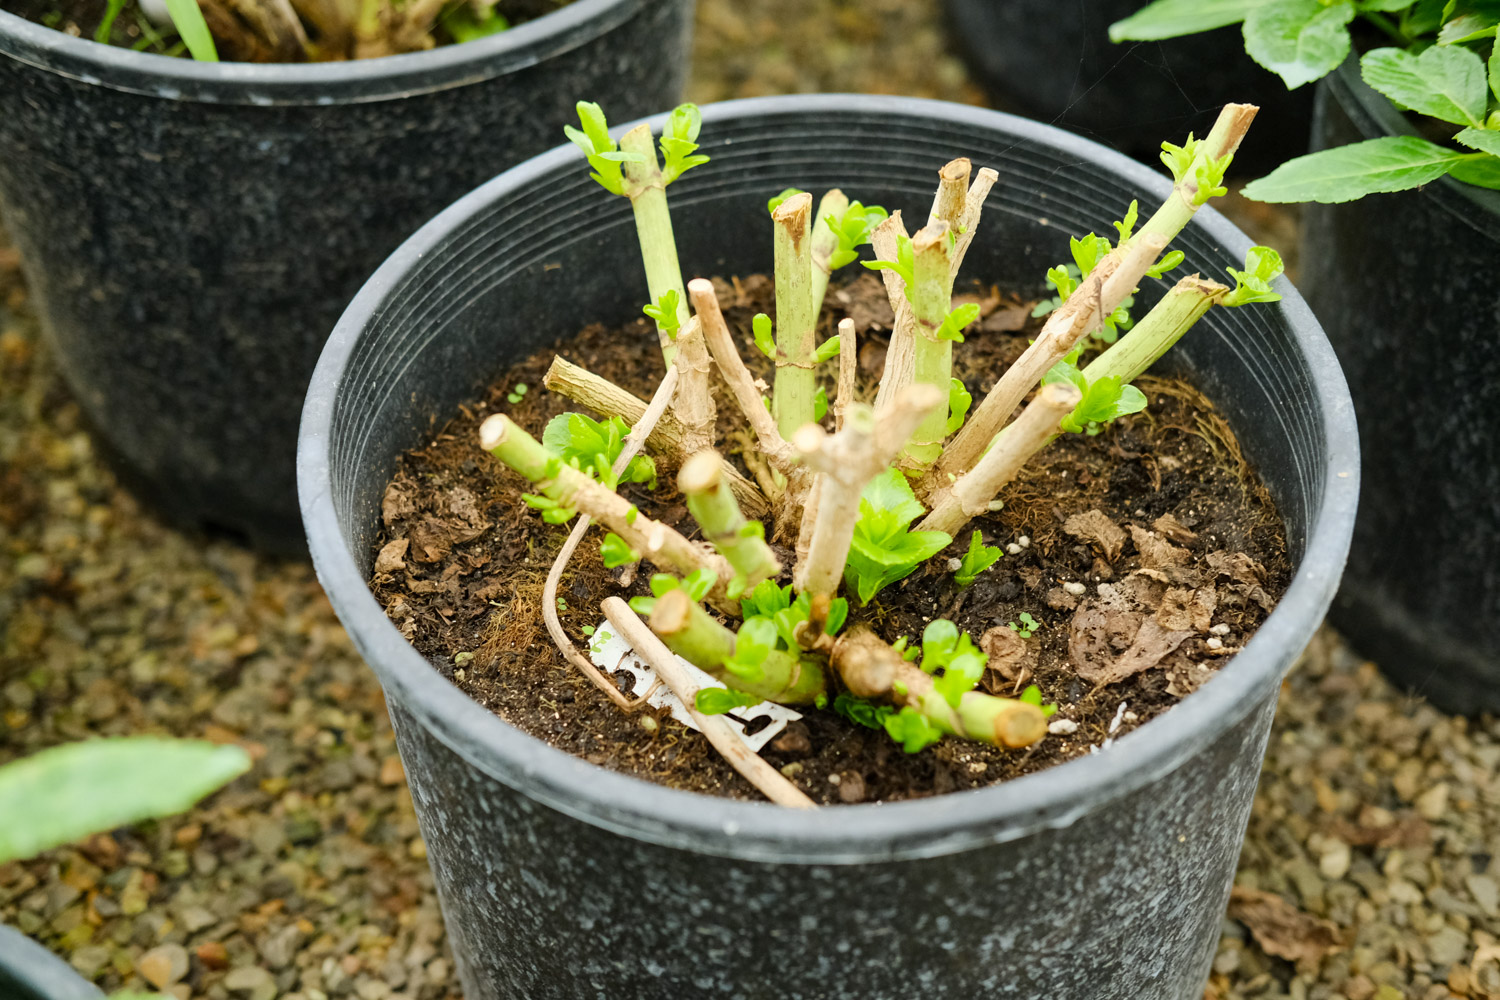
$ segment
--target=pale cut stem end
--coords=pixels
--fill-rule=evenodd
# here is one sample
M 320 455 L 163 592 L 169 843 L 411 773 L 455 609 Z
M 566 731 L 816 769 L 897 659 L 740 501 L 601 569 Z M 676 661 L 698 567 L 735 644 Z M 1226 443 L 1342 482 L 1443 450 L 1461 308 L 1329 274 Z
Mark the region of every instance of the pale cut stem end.
M 656 304 L 666 292 L 675 290 L 678 294 L 678 316 L 679 330 L 687 324 L 689 316 L 667 198 L 653 137 L 649 126 L 641 125 L 626 133 L 620 140 L 621 151 L 641 155 L 640 162 L 626 161 L 623 166 L 627 195 L 631 201 L 651 302 Z M 668 333 L 658 325 L 658 333 L 666 365 L 673 363 L 677 349 Z
M 844 425 L 846 412 L 855 400 L 855 385 L 858 367 L 858 355 L 855 324 L 852 319 L 846 318 L 839 322 L 838 331 L 840 342 L 835 410 L 836 428 L 841 430 Z
M 1192 218 L 1199 207 L 1194 203 L 1198 190 L 1194 177 L 1197 161 L 1208 158 L 1217 159 L 1236 152 L 1259 110 L 1257 106 L 1245 104 L 1227 104 L 1222 110 L 1209 134 L 1200 147 L 1195 163 L 1175 185 L 1172 193 L 1138 232 L 1137 237 L 1150 233 L 1160 234 L 1169 241 L 1177 236 Z

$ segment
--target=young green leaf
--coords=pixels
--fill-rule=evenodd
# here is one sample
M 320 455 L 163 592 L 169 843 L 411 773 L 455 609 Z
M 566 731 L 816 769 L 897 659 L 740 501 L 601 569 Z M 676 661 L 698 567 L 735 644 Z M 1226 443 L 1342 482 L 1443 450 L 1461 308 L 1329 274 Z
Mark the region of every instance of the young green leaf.
M 1133 386 L 1122 383 L 1118 377 L 1108 376 L 1090 380 L 1075 366 L 1076 354 L 1059 360 L 1043 378 L 1043 385 L 1066 380 L 1078 387 L 1083 397 L 1072 413 L 1061 421 L 1060 430 L 1072 433 L 1085 433 L 1091 436 L 1099 434 L 1103 425 L 1121 416 L 1138 412 L 1147 406 L 1146 396 Z
M 848 619 L 849 607 L 848 601 L 843 597 L 832 598 L 825 620 L 823 631 L 825 635 L 836 636 Z
M 1278 0 L 1248 12 L 1244 21 L 1244 36 L 1247 53 L 1260 65 L 1282 77 L 1288 89 L 1294 89 L 1325 76 L 1339 65 L 1350 52 L 1351 40 L 1347 26 L 1356 11 L 1348 1 L 1326 4 L 1318 0 Z
M 948 313 L 939 328 L 937 335 L 938 340 L 948 340 L 961 343 L 965 340 L 961 331 L 979 317 L 982 308 L 976 303 L 963 303 Z
M 908 289 L 913 285 L 914 262 L 915 262 L 913 245 L 910 237 L 897 235 L 898 252 L 896 261 L 876 260 L 863 262 L 864 267 L 874 270 L 891 270 L 901 277 Z
M 982 532 L 977 529 L 972 532 L 969 548 L 961 561 L 959 569 L 955 573 L 955 581 L 960 588 L 965 588 L 973 584 L 978 575 L 992 566 L 1001 558 L 1002 550 L 997 546 L 987 546 L 983 544 Z
M 576 106 L 582 130 L 564 125 L 565 136 L 585 154 L 588 162 L 592 168 L 591 177 L 610 193 L 624 195 L 624 183 L 621 162 L 640 162 L 640 155 L 620 152 L 615 141 L 609 136 L 605 116 L 599 105 L 591 102 L 579 101 Z
M 660 329 L 667 333 L 670 340 L 675 340 L 680 328 L 680 320 L 678 311 L 679 295 L 676 289 L 668 289 L 660 297 L 657 303 L 644 306 L 643 313 L 654 321 Z
M 769 619 L 756 617 L 744 620 L 737 633 L 733 653 L 724 663 L 725 670 L 749 684 L 764 679 L 764 663 L 770 653 L 778 649 L 779 633 L 775 623 Z
M 1247 251 L 1245 271 L 1228 268 L 1229 273 L 1236 278 L 1237 287 L 1220 301 L 1223 306 L 1239 306 L 1257 302 L 1277 302 L 1283 297 L 1270 288 L 1270 282 L 1283 273 L 1284 267 L 1280 255 L 1272 247 L 1256 246 Z
M 1424 185 L 1448 173 L 1472 155 L 1444 147 L 1415 136 L 1388 136 L 1325 150 L 1293 159 L 1283 164 L 1266 177 L 1253 181 L 1243 189 L 1244 196 L 1253 200 L 1280 203 L 1312 201 L 1327 203 L 1347 202 L 1371 193 L 1401 191 Z
M 695 709 L 703 715 L 718 715 L 725 714 L 739 708 L 753 706 L 761 703 L 764 699 L 759 696 L 725 688 L 709 686 L 699 689 L 695 699 Z
M 942 733 L 923 715 L 907 705 L 900 712 L 885 716 L 882 721 L 885 729 L 892 739 L 902 745 L 905 752 L 909 754 L 917 753 L 941 739 Z
M 825 220 L 837 238 L 839 244 L 830 257 L 829 266 L 830 271 L 838 269 L 857 259 L 857 247 L 870 243 L 872 231 L 889 216 L 883 207 L 875 205 L 865 206 L 856 200 L 848 204 L 842 216 L 828 215 Z
M 558 502 L 541 495 L 523 493 L 520 498 L 527 506 L 542 512 L 542 518 L 545 523 L 557 525 L 566 523 L 577 513 L 575 509 L 561 506 Z
M 824 363 L 838 356 L 840 352 L 842 334 L 837 334 L 823 342 L 816 350 L 814 356 L 815 363 Z
M 508 30 L 511 26 L 509 20 L 492 6 L 485 7 L 482 13 L 476 13 L 474 6 L 468 3 L 459 3 L 448 8 L 438 23 L 459 43 L 473 41 Z
M 869 483 L 862 493 L 859 516 L 845 569 L 845 583 L 862 604 L 867 604 L 880 589 L 909 575 L 922 563 L 951 542 L 951 537 L 942 532 L 909 532 L 908 525 L 926 511 L 914 495 L 904 476 L 897 469 L 889 469 Z
M 1458 164 L 1450 171 L 1449 176 L 1457 181 L 1490 189 L 1500 189 L 1500 157 L 1492 155 L 1474 154 L 1470 158 Z
M 891 705 L 880 704 L 856 697 L 845 692 L 840 692 L 833 700 L 834 711 L 855 723 L 871 729 L 884 729 L 884 719 L 896 713 L 896 709 Z
M 1179 266 L 1185 258 L 1185 254 L 1179 250 L 1169 250 L 1158 261 L 1147 270 L 1146 275 L 1155 278 L 1159 278 Z
M 1019 617 L 1019 621 L 1008 622 L 1008 626 L 1022 638 L 1030 638 L 1041 625 L 1029 613 L 1023 612 Z
M 249 769 L 252 761 L 241 747 L 143 736 L 92 740 L 53 747 L 0 767 L 0 864 L 25 858 L 94 833 L 187 810 L 205 796 Z
M 1020 695 L 1018 701 L 1036 706 L 1041 710 L 1044 717 L 1050 717 L 1056 713 L 1058 707 L 1055 703 L 1049 704 L 1043 704 L 1041 690 L 1037 685 L 1031 684 Z
M 950 378 L 949 407 L 949 414 L 944 433 L 950 435 L 956 432 L 963 424 L 972 404 L 972 395 L 967 389 L 963 381 L 957 378 Z
M 819 385 L 815 390 L 813 402 L 813 418 L 815 422 L 820 422 L 826 417 L 829 407 L 829 401 L 827 396 L 826 387 Z
M 195 60 L 205 62 L 218 62 L 219 58 L 213 38 L 197 0 L 165 0 L 168 14 L 180 37 Z
M 635 551 L 615 533 L 609 531 L 601 545 L 601 554 L 605 567 L 611 569 L 637 562 L 642 558 L 641 553 Z
M 544 429 L 543 444 L 564 462 L 588 474 L 610 489 L 616 488 L 620 481 L 631 483 L 644 483 L 649 490 L 656 489 L 656 470 L 652 458 L 639 454 L 630 462 L 619 482 L 613 477 L 612 464 L 620 457 L 629 428 L 620 417 L 611 417 L 601 422 L 580 413 L 568 412 L 553 418 Z
M 921 651 L 920 669 L 935 676 L 934 687 L 952 707 L 957 708 L 963 695 L 974 688 L 982 677 L 988 656 L 977 648 L 968 634 L 959 631 L 956 625 L 945 619 L 936 619 L 924 629 Z
M 1487 91 L 1485 64 L 1479 55 L 1463 47 L 1434 46 L 1417 55 L 1395 48 L 1379 48 L 1366 53 L 1361 60 L 1361 71 L 1364 81 L 1399 105 L 1455 124 L 1482 127 L 1486 113 Z
M 1184 180 L 1203 142 L 1190 133 L 1182 145 L 1178 146 L 1166 141 L 1162 141 L 1160 159 L 1167 168 L 1176 184 Z
M 1277 2 L 1277 0 L 1156 0 L 1130 16 L 1112 24 L 1108 30 L 1111 41 L 1152 41 L 1208 31 L 1241 22 L 1251 10 Z
M 766 313 L 758 313 L 753 317 L 752 324 L 753 337 L 756 345 L 768 358 L 774 359 L 776 355 L 776 347 L 773 332 L 773 321 Z
M 1457 133 L 1454 137 L 1456 141 L 1471 148 L 1496 156 L 1500 156 L 1500 131 L 1487 129 L 1465 128 Z
M 669 185 L 691 168 L 709 162 L 709 156 L 695 153 L 699 146 L 696 141 L 702 125 L 701 113 L 696 104 L 684 103 L 674 109 L 669 116 L 660 143 L 663 159 L 663 185 Z

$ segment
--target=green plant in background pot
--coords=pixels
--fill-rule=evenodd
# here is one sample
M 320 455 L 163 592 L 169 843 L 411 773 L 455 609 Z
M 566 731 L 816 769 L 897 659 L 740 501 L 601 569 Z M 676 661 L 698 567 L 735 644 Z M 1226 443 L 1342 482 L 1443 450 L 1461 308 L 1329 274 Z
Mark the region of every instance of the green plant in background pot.
M 87 741 L 54 747 L 0 767 L 0 864 L 24 859 L 92 834 L 145 820 L 179 813 L 249 769 L 251 761 L 244 749 L 201 742 L 140 736 Z M 15 932 L 0 926 L 0 988 L 5 1000 L 65 1000 L 99 994 L 69 969 Z M 148 995 L 130 991 L 114 994 L 115 1000 L 141 1000 Z
M 1361 425 L 1366 468 L 1350 566 L 1330 617 L 1361 651 L 1378 659 L 1386 673 L 1452 712 L 1500 710 L 1500 617 L 1473 612 L 1500 606 L 1500 577 L 1481 553 L 1500 551 L 1500 522 L 1493 499 L 1500 494 L 1500 438 L 1491 414 L 1500 402 L 1500 337 L 1497 330 L 1495 263 L 1500 255 L 1500 5 L 1484 0 L 1161 0 L 1113 26 L 1117 39 L 1167 37 L 1242 21 L 1247 52 L 1294 87 L 1320 79 L 1313 154 L 1292 160 L 1244 189 L 1245 196 L 1271 202 L 1315 202 L 1304 210 L 1301 287 L 1340 356 Z M 1421 496 L 1423 518 L 1414 524 L 1412 498 Z M 1400 363 L 1421 351 L 1423 364 Z

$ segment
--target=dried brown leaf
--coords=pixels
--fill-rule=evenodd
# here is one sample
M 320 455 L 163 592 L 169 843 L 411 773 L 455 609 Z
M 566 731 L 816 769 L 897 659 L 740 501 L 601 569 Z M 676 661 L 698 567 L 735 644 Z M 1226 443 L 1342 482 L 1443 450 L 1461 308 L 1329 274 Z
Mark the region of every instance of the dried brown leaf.
M 1084 513 L 1071 515 L 1064 523 L 1063 530 L 1068 534 L 1081 539 L 1097 547 L 1105 559 L 1110 562 L 1117 560 L 1122 550 L 1127 537 L 1126 532 L 1100 510 L 1094 509 Z
M 374 569 L 375 574 L 391 573 L 405 568 L 405 562 L 404 558 L 410 543 L 410 539 L 402 537 L 392 540 L 382 547 L 375 560 Z
M 1245 925 L 1265 954 L 1303 964 L 1315 965 L 1331 952 L 1341 949 L 1343 945 L 1337 925 L 1296 908 L 1281 897 L 1272 893 L 1236 886 L 1232 891 L 1229 907 L 1229 916 Z

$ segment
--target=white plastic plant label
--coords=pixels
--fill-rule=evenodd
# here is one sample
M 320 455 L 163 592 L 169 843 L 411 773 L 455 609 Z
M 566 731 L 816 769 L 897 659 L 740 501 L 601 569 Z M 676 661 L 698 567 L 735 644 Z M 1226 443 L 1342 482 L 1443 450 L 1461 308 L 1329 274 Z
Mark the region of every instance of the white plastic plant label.
M 651 688 L 658 678 L 654 669 L 637 655 L 631 646 L 616 634 L 608 620 L 598 623 L 588 651 L 592 662 L 606 673 L 622 671 L 633 677 L 628 695 L 637 697 Z M 751 750 L 758 753 L 763 746 L 786 728 L 787 723 L 802 717 L 800 713 L 776 703 L 763 702 L 756 705 L 731 710 L 724 717 L 733 724 L 739 736 Z M 698 729 L 693 717 L 664 683 L 659 685 L 646 702 L 652 706 L 668 708 L 672 717 L 692 729 Z M 682 658 L 677 656 L 678 661 L 691 675 L 699 688 L 725 688 L 724 684 Z M 753 733 L 745 732 L 746 727 L 763 717 L 770 721 Z

